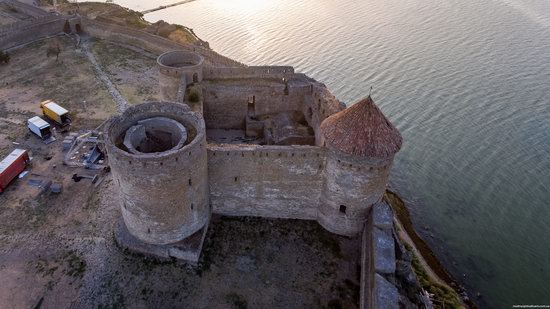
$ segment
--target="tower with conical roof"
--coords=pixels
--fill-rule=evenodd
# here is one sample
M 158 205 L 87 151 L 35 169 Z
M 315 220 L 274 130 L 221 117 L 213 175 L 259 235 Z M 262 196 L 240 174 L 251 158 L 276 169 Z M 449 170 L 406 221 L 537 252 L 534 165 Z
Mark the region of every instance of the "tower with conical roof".
M 346 109 L 327 118 L 321 123 L 321 132 L 328 152 L 325 173 L 325 182 L 318 214 L 318 222 L 328 230 L 335 233 L 345 235 L 354 235 L 361 232 L 372 205 L 381 199 L 385 190 L 394 156 L 400 149 L 402 144 L 402 137 L 397 129 L 384 115 L 369 96 Z

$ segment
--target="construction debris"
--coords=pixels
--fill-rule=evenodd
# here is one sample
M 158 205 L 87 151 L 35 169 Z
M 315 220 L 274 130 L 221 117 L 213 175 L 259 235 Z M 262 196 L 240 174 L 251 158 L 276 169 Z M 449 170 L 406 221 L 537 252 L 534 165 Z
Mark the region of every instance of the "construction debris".
M 65 155 L 64 164 L 73 167 L 83 167 L 87 169 L 91 169 L 98 170 L 103 168 L 105 156 L 103 150 L 103 142 L 100 138 L 100 134 L 95 131 L 87 131 L 77 136 L 71 144 L 70 148 Z M 70 143 L 68 138 L 66 144 Z M 65 143 L 63 147 L 65 150 Z
M 73 174 L 72 179 L 76 182 L 78 182 L 82 180 L 83 179 L 91 179 L 92 181 L 92 183 L 96 183 L 99 177 L 98 175 L 83 175 Z
M 58 183 L 54 183 L 50 185 L 50 191 L 55 194 L 58 194 L 62 192 L 62 184 Z

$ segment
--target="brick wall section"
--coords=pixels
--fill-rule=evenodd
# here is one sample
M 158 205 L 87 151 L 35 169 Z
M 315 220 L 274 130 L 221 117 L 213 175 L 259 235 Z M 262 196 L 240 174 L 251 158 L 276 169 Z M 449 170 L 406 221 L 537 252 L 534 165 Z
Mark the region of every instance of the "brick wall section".
M 214 213 L 233 216 L 256 216 L 276 218 L 286 218 L 315 220 L 324 177 L 325 152 L 322 147 L 308 146 L 220 146 L 208 145 L 208 162 L 211 204 Z

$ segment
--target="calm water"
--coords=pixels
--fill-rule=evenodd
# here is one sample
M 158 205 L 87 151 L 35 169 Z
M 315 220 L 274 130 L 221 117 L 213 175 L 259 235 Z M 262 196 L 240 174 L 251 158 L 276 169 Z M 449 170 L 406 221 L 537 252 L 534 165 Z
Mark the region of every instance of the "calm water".
M 465 282 L 471 293 L 482 292 L 482 307 L 510 308 L 512 304 L 550 304 L 550 74 L 550 1 L 542 0 L 331 0 L 235 0 L 199 0 L 185 5 L 146 15 L 149 21 L 164 20 L 189 26 L 215 50 L 230 57 L 251 65 L 275 64 L 289 65 L 325 83 L 336 96 L 348 104 L 365 97 L 370 86 L 374 87 L 373 97 L 404 135 L 405 144 L 396 161 L 391 183 L 408 201 L 418 229 L 432 245 L 439 256 L 458 279 Z M 123 0 L 121 4 L 139 10 L 173 2 Z

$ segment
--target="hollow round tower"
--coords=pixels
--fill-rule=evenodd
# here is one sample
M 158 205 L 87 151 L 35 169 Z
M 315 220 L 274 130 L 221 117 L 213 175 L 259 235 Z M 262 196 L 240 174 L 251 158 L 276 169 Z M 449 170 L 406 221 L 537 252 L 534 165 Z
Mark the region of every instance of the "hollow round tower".
M 203 57 L 196 53 L 182 50 L 176 50 L 161 54 L 157 59 L 157 65 L 159 69 L 159 81 L 161 96 L 162 100 L 173 102 L 183 103 L 184 93 L 187 85 L 201 82 L 203 78 L 203 65 L 204 61 Z
M 152 102 L 132 106 L 121 115 L 113 117 L 107 125 L 105 131 L 105 146 L 117 191 L 120 195 L 122 216 L 126 228 L 132 236 L 145 243 L 153 245 L 164 245 L 179 242 L 203 228 L 210 218 L 205 125 L 201 114 L 191 111 L 187 105 L 175 103 L 159 102 Z
M 387 119 L 369 96 L 344 110 L 329 117 L 322 122 L 321 129 L 325 145 L 328 149 L 325 180 L 318 216 L 318 222 L 329 231 L 339 234 L 352 236 L 361 232 L 368 215 L 371 206 L 382 198 L 386 188 L 394 155 L 400 150 L 402 143 L 402 136 L 394 125 Z

